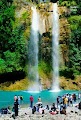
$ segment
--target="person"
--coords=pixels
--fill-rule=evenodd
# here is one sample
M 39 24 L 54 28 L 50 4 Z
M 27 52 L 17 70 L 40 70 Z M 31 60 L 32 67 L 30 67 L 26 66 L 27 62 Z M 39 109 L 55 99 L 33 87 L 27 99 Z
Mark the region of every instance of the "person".
M 36 107 L 34 105 L 32 109 L 32 113 L 33 115 L 36 111 Z
M 43 108 L 42 110 L 42 114 L 45 114 L 45 112 Z
M 55 108 L 55 103 L 53 103 L 50 111 L 48 112 L 53 115 L 59 114 L 58 113 L 56 106 Z
M 59 95 L 57 98 L 57 107 L 58 109 L 59 101 Z
M 36 111 L 39 112 L 39 109 L 41 105 L 40 104 L 36 104 L 37 106 L 36 107 Z
M 18 99 L 16 99 L 16 101 L 14 103 L 14 108 L 15 116 L 18 116 L 18 107 L 19 103 L 18 105 Z
M 64 105 L 66 109 L 67 107 L 68 100 L 66 96 L 64 98 Z
M 81 111 L 81 101 L 78 106 L 78 110 L 79 108 Z
M 7 111 L 8 109 L 8 114 L 11 114 L 10 106 L 8 106 Z
M 53 103 L 51 109 L 52 111 L 56 111 L 55 103 Z
M 15 95 L 14 98 L 14 103 L 17 99 L 17 95 Z
M 41 97 L 39 95 L 38 102 L 41 102 Z
M 62 103 L 64 102 L 61 102 L 60 107 L 60 114 L 65 114 L 66 116 L 66 108 L 64 104 Z
M 53 115 L 59 114 L 58 113 L 58 112 L 54 104 L 51 108 L 52 109 L 48 112 Z
M 46 109 L 49 110 L 49 105 L 46 105 Z
M 44 110 L 43 106 L 40 106 L 39 108 L 39 112 L 40 114 L 44 114 Z
M 0 114 L 7 114 L 8 112 L 8 108 L 1 108 L 0 112 L 2 113 Z
M 18 103 L 20 106 L 20 96 L 18 94 Z
M 21 105 L 23 102 L 23 96 L 21 94 L 20 99 Z
M 69 98 L 70 104 L 70 106 L 73 106 L 73 98 L 71 94 Z
M 33 107 L 33 103 L 34 99 L 32 95 L 30 97 L 30 107 L 32 108 Z
M 61 101 L 60 106 L 60 111 L 62 111 L 64 105 Z
M 61 106 L 60 110 L 60 114 L 65 114 L 66 116 L 66 110 L 65 106 Z
M 73 95 L 74 99 L 74 102 L 76 102 L 76 94 Z
M 69 92 L 66 96 L 67 100 L 68 98 L 67 106 L 69 106 L 70 99 Z

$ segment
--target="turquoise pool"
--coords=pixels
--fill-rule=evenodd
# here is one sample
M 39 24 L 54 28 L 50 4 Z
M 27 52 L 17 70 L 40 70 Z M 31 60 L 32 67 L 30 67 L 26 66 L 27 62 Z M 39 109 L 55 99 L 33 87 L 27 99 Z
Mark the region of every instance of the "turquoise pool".
M 49 104 L 50 104 L 56 101 L 57 96 L 59 96 L 63 95 L 67 93 L 72 93 L 70 94 L 76 93 L 77 95 L 79 91 L 71 90 L 62 90 L 58 92 L 51 92 L 48 90 L 44 90 L 38 93 L 31 92 L 27 91 L 13 91 L 15 92 L 7 91 L 0 91 L 0 109 L 1 107 L 12 106 L 14 102 L 14 96 L 17 95 L 21 96 L 22 94 L 24 101 L 23 99 L 23 103 L 29 105 L 29 99 L 30 95 L 33 95 L 34 99 L 34 103 L 36 103 L 38 99 L 39 95 L 41 97 L 43 104 L 46 104 L 44 105 Z

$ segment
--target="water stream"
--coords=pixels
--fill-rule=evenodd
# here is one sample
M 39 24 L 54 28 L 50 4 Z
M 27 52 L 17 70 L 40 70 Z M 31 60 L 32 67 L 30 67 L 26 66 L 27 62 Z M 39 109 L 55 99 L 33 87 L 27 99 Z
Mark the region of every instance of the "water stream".
M 38 24 L 39 26 L 38 20 L 39 22 L 39 18 L 35 7 L 32 7 L 32 17 L 31 32 L 29 44 L 29 54 L 28 52 L 29 64 L 28 68 L 29 70 L 28 75 L 29 79 L 33 81 L 32 87 L 31 85 L 29 88 L 29 90 L 32 91 L 39 91 L 39 81 L 38 66 L 38 40 L 39 42 L 38 36 L 38 32 L 39 28 Z
M 52 64 L 53 72 L 53 79 L 52 90 L 58 91 L 59 89 L 59 18 L 58 11 L 58 7 L 57 3 L 54 3 L 53 6 L 53 23 L 52 36 L 52 60 L 53 66 Z

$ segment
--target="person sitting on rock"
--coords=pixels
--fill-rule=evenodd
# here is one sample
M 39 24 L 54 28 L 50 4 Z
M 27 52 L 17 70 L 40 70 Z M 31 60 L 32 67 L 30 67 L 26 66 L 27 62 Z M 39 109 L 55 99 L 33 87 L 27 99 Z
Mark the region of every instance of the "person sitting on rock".
M 32 113 L 33 115 L 36 111 L 36 107 L 34 105 L 32 109 Z
M 61 106 L 60 109 L 60 114 L 65 114 L 66 116 L 66 110 L 65 106 Z
M 39 113 L 44 114 L 44 110 L 43 106 L 40 106 L 39 111 Z
M 46 105 L 46 109 L 49 110 L 49 105 Z
M 81 111 L 81 101 L 78 106 L 78 110 L 79 108 Z
M 56 111 L 55 103 L 53 103 L 51 109 L 52 111 Z
M 58 114 L 57 108 L 55 107 L 55 103 L 53 103 L 50 111 L 48 112 L 53 115 Z

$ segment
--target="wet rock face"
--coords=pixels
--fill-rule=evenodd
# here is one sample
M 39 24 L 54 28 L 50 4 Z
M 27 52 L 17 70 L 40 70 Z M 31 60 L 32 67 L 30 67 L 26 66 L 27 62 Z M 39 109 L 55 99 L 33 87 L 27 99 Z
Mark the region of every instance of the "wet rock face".
M 42 42 L 41 47 L 42 45 L 41 50 L 42 48 L 41 52 L 42 50 L 42 56 L 47 59 L 46 54 L 49 54 L 47 55 L 48 57 L 50 53 L 51 55 L 51 47 L 52 33 L 52 29 L 53 13 L 53 9 L 52 5 L 54 4 L 50 3 L 48 4 L 44 3 L 42 4 L 40 4 L 38 10 L 40 18 L 39 21 L 39 30 L 42 40 L 41 40 Z M 60 31 L 59 29 L 60 33 L 59 37 L 60 55 L 61 60 L 60 58 L 61 65 L 66 65 L 68 61 L 68 47 L 69 43 L 68 45 L 69 40 L 68 42 L 70 30 L 69 24 L 66 17 L 64 16 L 66 15 L 68 11 L 66 7 L 58 7 L 59 19 L 59 27 Z M 47 46 L 47 42 L 49 45 L 50 46 Z M 45 51 L 50 51 L 49 53 Z M 49 48 L 48 49 L 50 50 L 47 50 L 47 47 Z M 50 34 L 50 35 L 48 34 L 49 32 Z
M 51 35 L 50 38 L 48 34 L 51 34 L 47 32 L 42 34 L 41 44 L 40 47 L 41 45 L 40 51 L 41 55 L 41 59 L 45 59 L 43 60 L 48 61 L 50 62 L 51 58 L 51 50 L 52 44 L 50 39 Z
M 41 56 L 46 60 L 50 59 L 49 60 L 50 62 L 51 54 L 52 34 L 52 29 L 53 13 L 53 4 L 52 2 L 47 4 L 48 3 L 43 3 L 43 2 L 39 4 L 38 3 L 37 9 L 39 16 L 39 36 L 40 36 L 39 40 L 40 38 L 39 43 L 39 47 L 40 51 L 39 49 L 41 55 L 39 56 Z M 68 12 L 68 11 L 66 7 L 58 7 L 59 19 L 60 35 L 59 40 L 59 44 L 61 45 L 59 45 L 61 50 L 60 51 L 60 56 L 61 60 L 60 58 L 61 65 L 63 65 L 67 64 L 68 60 L 68 42 L 70 30 L 69 28 L 69 24 L 66 17 L 64 16 L 69 13 Z M 29 11 L 30 13 L 30 17 L 32 14 L 31 6 L 29 2 L 26 2 L 22 0 L 15 0 L 15 3 L 17 7 L 16 12 L 16 18 L 21 18 L 23 14 Z M 28 23 L 28 22 L 27 18 L 24 22 L 23 18 L 21 21 L 24 25 L 24 23 Z M 58 0 L 52 0 L 51 1 L 55 2 Z M 27 35 L 27 30 L 26 33 Z M 26 27 L 26 24 L 25 25 Z
M 53 5 L 52 1 L 55 2 L 58 0 L 51 0 L 51 2 L 49 3 L 41 3 L 37 5 L 37 9 L 39 16 L 39 37 L 40 35 L 39 42 L 39 50 L 40 55 L 44 60 L 48 60 L 51 61 L 51 52 L 52 42 L 51 44 L 52 40 L 52 27 L 53 23 L 52 25 L 53 17 Z M 61 50 L 60 51 L 60 57 L 61 65 L 63 65 L 67 64 L 68 60 L 68 43 L 69 35 L 70 31 L 68 22 L 66 17 L 64 16 L 66 15 L 68 11 L 66 7 L 58 7 L 59 21 L 60 33 L 59 42 L 60 46 L 59 44 Z M 27 25 L 29 21 L 27 20 L 29 19 L 23 19 L 23 14 L 26 14 L 28 11 L 30 14 L 30 22 L 31 20 L 32 11 L 31 8 L 31 3 L 27 2 L 28 1 L 19 0 L 15 0 L 15 5 L 17 6 L 16 13 L 15 15 L 17 19 L 19 19 L 21 23 L 22 23 L 26 30 L 25 29 L 25 34 L 26 36 L 29 32 L 28 27 Z
M 53 13 L 50 11 L 54 11 L 52 9 L 52 4 L 42 3 L 43 4 L 39 4 L 38 10 L 39 18 L 39 31 L 41 35 L 44 33 L 49 32 L 50 32 L 50 31 L 52 28 L 52 17 Z

